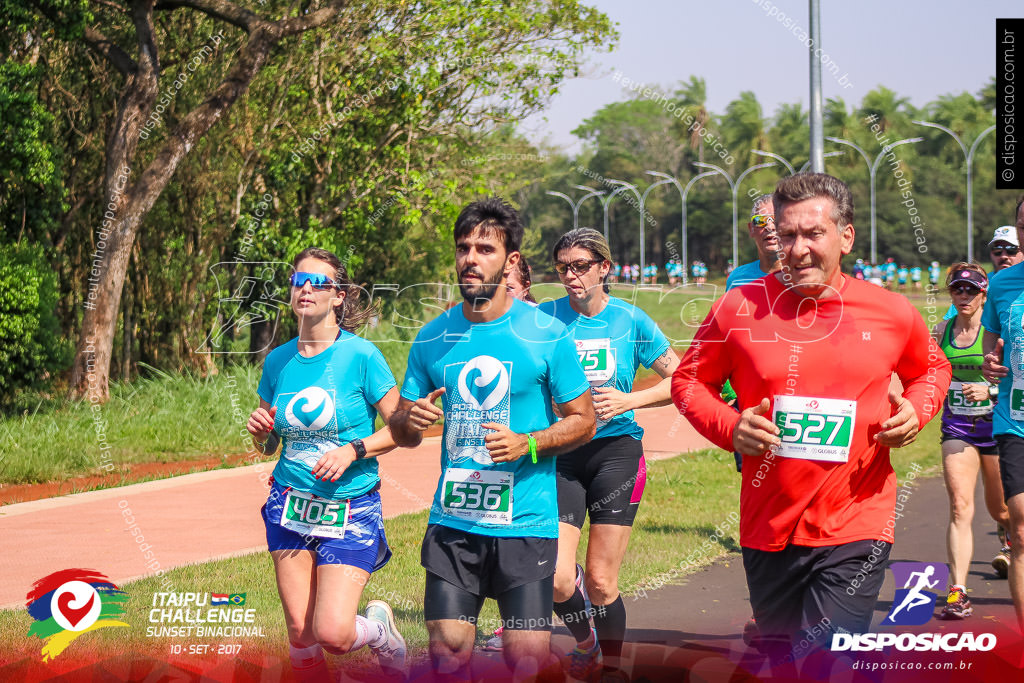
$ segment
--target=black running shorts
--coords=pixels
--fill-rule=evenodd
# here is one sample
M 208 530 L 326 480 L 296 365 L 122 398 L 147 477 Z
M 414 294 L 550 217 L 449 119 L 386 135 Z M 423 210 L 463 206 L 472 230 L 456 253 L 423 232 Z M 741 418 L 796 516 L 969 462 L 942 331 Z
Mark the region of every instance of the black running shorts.
M 1009 501 L 1013 496 L 1024 492 L 1024 439 L 1018 436 L 1010 434 L 1001 434 L 996 436 L 999 455 L 999 466 L 1005 501 Z
M 550 630 L 553 599 L 553 577 L 557 551 L 557 538 L 499 537 L 474 534 L 436 524 L 428 525 L 421 549 L 421 564 L 427 571 L 424 605 L 425 620 L 455 619 L 475 623 L 484 599 L 489 597 L 496 599 L 505 627 L 514 630 Z
M 641 442 L 629 436 L 614 436 L 596 439 L 570 452 L 557 456 L 556 462 L 559 521 L 581 528 L 588 513 L 592 524 L 609 524 L 632 527 L 642 496 L 646 481 L 646 465 Z

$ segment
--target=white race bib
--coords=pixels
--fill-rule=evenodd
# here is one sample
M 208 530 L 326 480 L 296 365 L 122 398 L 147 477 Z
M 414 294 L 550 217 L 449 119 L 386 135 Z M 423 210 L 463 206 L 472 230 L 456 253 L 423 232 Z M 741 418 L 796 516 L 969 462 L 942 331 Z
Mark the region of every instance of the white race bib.
M 1024 421 L 1024 378 L 1016 378 L 1013 383 L 1011 388 L 1009 410 L 1011 419 L 1015 421 Z
M 986 415 L 991 413 L 993 409 L 991 400 L 987 398 L 979 402 L 973 402 L 966 398 L 963 392 L 964 382 L 951 381 L 947 397 L 947 403 L 952 414 L 962 416 L 973 416 Z
M 785 457 L 834 462 L 848 462 L 856 413 L 856 402 L 848 400 L 775 395 L 773 410 L 773 422 L 781 431 L 780 436 L 782 443 L 776 454 Z
M 588 382 L 603 384 L 614 377 L 616 368 L 614 354 L 609 337 L 599 339 L 576 339 L 576 351 Z
M 515 475 L 511 472 L 448 467 L 445 472 L 442 482 L 441 505 L 446 514 L 468 521 L 507 525 L 512 523 L 513 511 L 513 502 L 512 493 Z
M 349 500 L 332 500 L 319 497 L 309 493 L 289 490 L 285 500 L 280 521 L 281 526 L 304 535 L 339 539 L 344 537 L 349 515 Z

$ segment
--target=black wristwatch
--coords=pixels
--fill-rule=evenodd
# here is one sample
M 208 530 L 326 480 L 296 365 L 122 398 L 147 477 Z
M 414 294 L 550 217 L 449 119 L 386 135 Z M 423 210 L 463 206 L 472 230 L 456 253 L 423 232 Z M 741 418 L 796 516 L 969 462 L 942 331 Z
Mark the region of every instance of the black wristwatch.
M 350 441 L 350 445 L 352 445 L 355 451 L 357 460 L 364 459 L 367 455 L 367 451 L 365 446 L 362 440 L 357 438 Z

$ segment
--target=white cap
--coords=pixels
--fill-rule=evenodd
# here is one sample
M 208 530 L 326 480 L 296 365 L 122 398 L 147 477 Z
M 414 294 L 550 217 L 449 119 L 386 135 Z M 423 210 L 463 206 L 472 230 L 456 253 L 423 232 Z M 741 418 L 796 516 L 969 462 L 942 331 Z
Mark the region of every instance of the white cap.
M 1005 225 L 995 229 L 992 240 L 990 240 L 989 245 L 990 247 L 994 242 L 1001 241 L 1006 242 L 1014 246 L 1020 247 L 1015 226 Z

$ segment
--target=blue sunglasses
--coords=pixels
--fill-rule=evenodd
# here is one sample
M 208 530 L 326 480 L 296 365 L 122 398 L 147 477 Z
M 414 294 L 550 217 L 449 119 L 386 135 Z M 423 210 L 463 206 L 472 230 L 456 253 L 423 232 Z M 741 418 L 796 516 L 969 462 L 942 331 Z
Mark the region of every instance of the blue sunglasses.
M 290 282 L 293 287 L 301 288 L 308 281 L 314 290 L 324 290 L 332 288 L 337 285 L 331 278 L 326 275 L 318 273 L 302 272 L 296 272 L 290 276 Z

